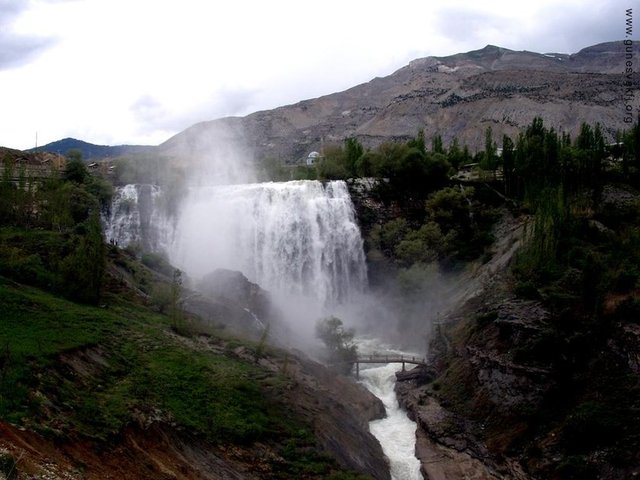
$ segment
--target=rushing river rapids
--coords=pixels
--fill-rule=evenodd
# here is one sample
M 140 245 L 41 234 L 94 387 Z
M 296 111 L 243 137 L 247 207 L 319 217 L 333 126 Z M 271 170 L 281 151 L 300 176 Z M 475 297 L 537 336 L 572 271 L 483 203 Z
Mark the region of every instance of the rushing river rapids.
M 386 418 L 370 422 L 369 427 L 371 432 L 379 441 L 390 465 L 390 472 L 393 480 L 422 480 L 423 478 L 420 472 L 420 461 L 415 457 L 416 437 L 416 425 L 399 406 L 394 388 L 396 380 L 395 373 L 401 368 L 399 364 L 383 364 L 379 365 L 362 365 L 360 371 L 360 381 L 366 388 L 383 402 L 386 412 Z M 375 339 L 367 339 L 358 341 L 359 350 L 365 354 L 374 353 L 382 347 L 385 354 L 410 356 L 415 354 L 386 348 Z

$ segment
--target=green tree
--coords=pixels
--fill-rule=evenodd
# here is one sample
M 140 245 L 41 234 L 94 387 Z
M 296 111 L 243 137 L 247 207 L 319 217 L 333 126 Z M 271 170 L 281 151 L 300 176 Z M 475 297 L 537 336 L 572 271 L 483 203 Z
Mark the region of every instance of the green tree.
M 67 161 L 64 173 L 64 179 L 68 181 L 80 184 L 84 184 L 90 175 L 82 159 L 82 155 L 80 151 L 75 149 L 69 151 L 67 154 Z
M 67 182 L 61 186 L 62 193 L 68 200 L 67 207 L 73 221 L 77 224 L 81 223 L 88 219 L 92 213 L 100 211 L 99 203 L 95 196 L 91 195 L 87 190 L 86 186 L 77 184 L 73 182 Z
M 415 196 L 418 196 L 420 191 L 424 188 L 424 181 L 427 175 L 427 165 L 424 152 L 419 147 L 410 147 L 401 159 L 394 176 L 392 176 L 391 181 L 398 190 L 399 193 L 408 199 Z
M 27 173 L 26 167 L 22 166 L 18 170 L 17 184 L 14 188 L 8 187 L 6 191 L 9 195 L 8 201 L 11 202 L 13 214 L 11 220 L 14 225 L 24 227 L 30 227 L 34 226 L 33 221 L 37 215 L 36 194 L 36 189 L 34 183 Z
M 379 155 L 377 158 L 378 162 L 374 167 L 375 175 L 384 178 L 390 178 L 394 176 L 399 167 L 401 160 L 405 155 L 408 149 L 408 147 L 404 144 L 392 142 L 385 142 L 378 146 L 377 151 Z
M 114 189 L 111 183 L 103 178 L 95 176 L 97 177 L 90 177 L 90 180 L 86 186 L 86 190 L 99 202 L 100 208 L 104 211 L 108 211 L 110 207 L 114 193 Z
M 13 224 L 15 219 L 15 201 L 17 193 L 16 188 L 13 182 L 15 171 L 15 163 L 9 154 L 5 154 L 3 159 L 4 167 L 0 184 L 0 224 L 7 225 Z
M 474 195 L 474 187 L 448 187 L 432 194 L 426 202 L 426 206 L 429 216 L 447 229 L 454 227 L 463 223 L 469 218 L 470 210 L 469 199 Z
M 67 189 L 63 188 L 66 184 L 56 179 L 48 179 L 42 186 L 38 193 L 41 201 L 43 205 L 40 211 L 40 220 L 44 228 L 50 229 L 59 232 L 65 231 L 73 226 L 73 218 L 71 212 L 71 199 Z
M 497 168 L 498 160 L 496 144 L 493 140 L 492 132 L 492 128 L 490 126 L 485 129 L 485 149 L 482 155 L 480 162 L 480 168 L 484 170 L 493 172 L 494 178 L 495 180 L 495 173 Z
M 404 238 L 409 231 L 408 223 L 403 217 L 398 217 L 382 225 L 379 236 L 380 238 L 380 249 L 389 254 L 394 251 L 396 247 Z
M 552 129 L 546 129 L 541 118 L 536 117 L 524 133 L 520 133 L 515 150 L 515 170 L 518 176 L 518 181 L 522 186 L 521 196 L 532 205 L 536 203 L 536 198 L 542 190 L 552 186 L 556 186 L 562 181 L 562 174 L 560 170 L 560 148 L 561 142 L 556 132 Z
M 563 233 L 563 229 L 567 227 L 570 217 L 562 187 L 548 187 L 541 191 L 536 200 L 533 232 L 528 239 L 528 243 L 519 260 L 521 267 L 530 276 L 549 271 L 555 267 L 558 256 L 560 242 Z
M 446 240 L 443 235 L 438 224 L 434 222 L 428 222 L 420 227 L 420 229 L 409 232 L 398 244 L 395 249 L 395 254 L 402 265 L 409 266 L 416 263 L 430 263 L 437 259 L 440 254 L 445 251 Z
M 407 144 L 408 148 L 416 149 L 422 153 L 423 155 L 426 154 L 426 149 L 425 134 L 423 129 L 420 129 L 418 132 L 416 137 L 408 141 Z
M 323 158 L 318 162 L 317 167 L 318 176 L 322 179 L 329 180 L 344 180 L 348 178 L 350 173 L 346 165 L 345 154 L 344 149 L 339 146 L 327 146 L 324 150 Z
M 431 147 L 431 151 L 434 153 L 445 154 L 445 151 L 443 145 L 442 137 L 438 134 L 437 134 L 432 137 Z
M 74 246 L 73 251 L 63 259 L 61 267 L 65 291 L 65 296 L 84 303 L 97 304 L 100 298 L 100 292 L 105 266 L 105 247 L 102 234 L 99 215 L 97 211 L 91 214 L 89 219 L 75 230 L 79 231 L 71 237 L 71 242 Z
M 360 142 L 354 137 L 350 137 L 344 140 L 344 155 L 345 167 L 348 173 L 349 177 L 353 178 L 357 176 L 357 165 L 358 161 L 362 156 L 364 152 L 364 149 Z
M 320 339 L 324 344 L 328 353 L 328 362 L 339 371 L 344 374 L 349 374 L 357 358 L 357 346 L 353 343 L 354 333 L 354 329 L 345 329 L 342 320 L 334 316 L 319 320 L 316 325 L 316 337 Z
M 516 189 L 514 173 L 515 159 L 514 144 L 510 137 L 505 134 L 503 137 L 502 149 L 503 147 L 502 158 L 503 177 L 505 194 L 508 196 L 514 195 Z
M 452 187 L 448 187 L 432 193 L 426 202 L 426 211 L 429 219 L 439 225 L 441 232 L 448 237 L 449 242 L 456 237 L 469 240 L 472 238 L 476 227 L 474 219 L 473 202 L 474 191 L 473 187 L 466 187 L 462 188 Z
M 377 166 L 381 164 L 382 160 L 379 153 L 370 151 L 368 151 L 363 154 L 359 158 L 356 163 L 356 176 L 363 177 L 372 177 L 376 175 Z
M 175 269 L 172 276 L 171 290 L 170 294 L 169 315 L 172 329 L 177 332 L 182 333 L 184 325 L 184 315 L 182 307 L 183 284 L 182 273 L 180 269 Z
M 447 151 L 447 161 L 453 168 L 457 170 L 461 166 L 466 164 L 471 163 L 471 156 L 469 152 L 468 147 L 465 145 L 464 149 L 461 148 L 458 138 L 454 137 L 451 142 Z

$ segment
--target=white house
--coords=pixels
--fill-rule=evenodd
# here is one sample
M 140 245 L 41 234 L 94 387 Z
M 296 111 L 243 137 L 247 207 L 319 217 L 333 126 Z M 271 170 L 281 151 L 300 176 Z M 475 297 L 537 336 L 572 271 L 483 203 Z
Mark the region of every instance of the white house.
M 307 166 L 311 166 L 315 164 L 318 160 L 320 158 L 320 154 L 315 151 L 311 151 L 313 152 L 310 152 L 306 159 L 306 164 Z

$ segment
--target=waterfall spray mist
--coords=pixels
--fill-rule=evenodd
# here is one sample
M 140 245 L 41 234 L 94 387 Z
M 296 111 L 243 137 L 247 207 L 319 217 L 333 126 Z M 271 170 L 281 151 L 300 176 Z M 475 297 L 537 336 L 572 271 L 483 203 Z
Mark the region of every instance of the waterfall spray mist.
M 272 293 L 280 302 L 282 311 L 296 317 L 295 323 L 314 322 L 325 310 L 350 301 L 365 290 L 367 278 L 362 242 L 349 194 L 344 182 L 296 181 L 292 182 L 251 184 L 193 188 L 184 202 L 177 226 L 176 240 L 171 252 L 171 260 L 195 278 L 201 277 L 217 268 L 241 271 L 251 280 Z

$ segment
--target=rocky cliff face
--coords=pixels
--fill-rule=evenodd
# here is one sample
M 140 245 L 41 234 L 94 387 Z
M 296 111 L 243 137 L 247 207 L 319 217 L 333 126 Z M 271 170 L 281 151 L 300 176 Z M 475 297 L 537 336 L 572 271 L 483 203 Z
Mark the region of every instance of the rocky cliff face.
M 0 478 L 8 471 L 17 476 L 8 478 L 44 478 L 52 480 L 106 479 L 121 478 L 136 480 L 150 479 L 211 480 L 223 479 L 244 480 L 281 478 L 276 468 L 287 463 L 282 457 L 282 447 L 268 442 L 255 442 L 245 445 L 241 444 L 213 443 L 177 424 L 162 411 L 138 412 L 136 423 L 129 425 L 106 443 L 76 435 L 63 439 L 52 439 L 45 435 L 0 421 Z M 340 466 L 378 480 L 390 480 L 389 469 L 379 443 L 368 431 L 368 421 L 384 417 L 385 413 L 383 404 L 362 386 L 331 372 L 321 365 L 300 356 L 289 355 L 285 356 L 264 354 L 258 363 L 265 376 L 287 377 L 286 388 L 264 392 L 286 406 L 292 418 L 310 425 L 320 451 L 334 458 Z M 94 349 L 69 353 L 59 360 L 68 368 L 68 375 L 80 378 L 104 367 L 106 361 L 105 352 Z M 206 335 L 191 339 L 181 339 L 186 348 L 224 353 L 249 362 L 255 362 L 255 353 L 239 346 L 229 353 L 229 346 Z M 308 449 L 315 451 L 315 446 L 309 445 Z M 7 466 L 11 461 L 16 467 Z
M 445 322 L 436 328 L 431 345 L 429 369 L 399 374 L 396 390 L 401 403 L 418 424 L 416 455 L 421 459 L 423 475 L 430 479 L 539 479 L 598 478 L 605 479 L 634 478 L 639 475 L 636 422 L 637 408 L 639 342 L 637 318 L 632 307 L 638 288 L 625 295 L 613 292 L 607 294 L 603 314 L 571 323 L 576 312 L 556 309 L 546 296 L 526 300 L 514 293 L 514 279 L 506 268 L 521 230 L 514 225 L 509 234 L 503 221 L 496 235 L 499 240 L 493 259 L 479 269 L 474 284 L 460 294 L 458 305 L 447 313 Z M 626 190 L 607 185 L 600 209 L 626 213 L 632 195 Z M 603 235 L 616 235 L 604 225 L 592 220 L 589 227 Z M 610 213 L 602 218 L 605 223 L 615 216 Z
M 389 76 L 373 80 L 345 91 L 238 118 L 226 118 L 197 124 L 170 139 L 159 147 L 162 152 L 177 156 L 203 156 L 214 145 L 230 145 L 259 161 L 268 157 L 277 158 L 290 163 L 299 161 L 312 151 L 354 135 L 367 146 L 374 146 L 385 141 L 409 139 L 423 128 L 427 138 L 440 133 L 446 145 L 454 136 L 474 149 L 483 147 L 485 127 L 492 127 L 494 138 L 500 140 L 505 133 L 513 137 L 539 115 L 547 125 L 574 135 L 582 122 L 601 123 L 611 140 L 616 131 L 629 127 L 624 122 L 624 78 L 625 47 L 622 42 L 610 42 L 586 48 L 573 55 L 518 52 L 493 46 L 447 57 L 428 57 L 414 61 Z M 636 95 L 631 103 L 635 111 L 640 105 L 640 95 Z M 640 47 L 633 46 L 633 54 L 637 56 Z M 634 73 L 633 80 L 637 83 L 638 75 Z

